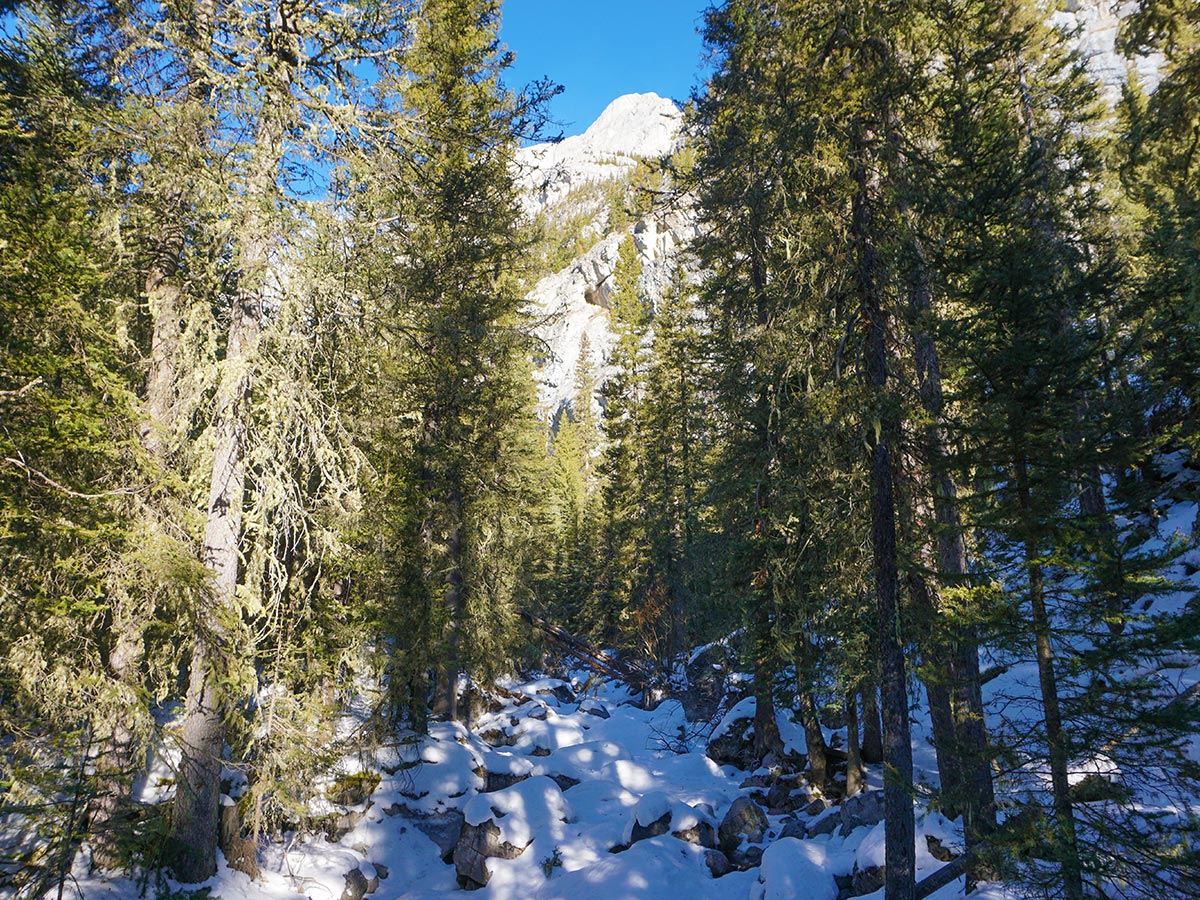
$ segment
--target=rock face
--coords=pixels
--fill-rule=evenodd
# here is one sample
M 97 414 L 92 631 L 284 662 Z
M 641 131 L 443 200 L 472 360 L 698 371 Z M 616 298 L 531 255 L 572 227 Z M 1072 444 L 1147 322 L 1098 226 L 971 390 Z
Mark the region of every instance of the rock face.
M 669 154 L 679 147 L 682 115 L 673 102 L 654 94 L 634 94 L 616 98 L 584 134 L 523 149 L 518 153 L 519 181 L 524 190 L 524 209 L 532 219 L 544 214 L 554 222 L 571 222 L 571 228 L 580 230 L 588 248 L 557 271 L 544 276 L 527 296 L 532 314 L 543 323 L 538 332 L 549 352 L 537 361 L 541 411 L 550 419 L 572 399 L 583 337 L 588 337 L 594 366 L 603 382 L 607 374 L 604 369 L 613 341 L 608 325 L 607 310 L 620 244 L 632 236 L 643 268 L 638 290 L 656 304 L 673 270 L 680 248 L 695 235 L 695 220 L 688 207 L 647 213 L 634 223 L 614 228 L 608 187 L 619 187 L 637 170 L 640 161 L 652 161 Z
M 1091 75 L 1099 81 L 1110 104 L 1118 99 L 1129 69 L 1133 69 L 1144 88 L 1151 90 L 1157 85 L 1163 60 L 1160 54 L 1128 60 L 1117 51 L 1116 44 L 1121 20 L 1132 11 L 1134 4 L 1124 0 L 1065 0 L 1061 8 L 1052 15 L 1052 23 L 1072 37 L 1071 42 L 1083 58 Z
M 520 178 L 526 193 L 526 207 L 535 212 L 565 197 L 573 188 L 585 183 L 609 180 L 621 172 L 635 167 L 638 159 L 649 159 L 669 154 L 678 146 L 682 115 L 674 103 L 653 93 L 624 95 L 613 100 L 597 120 L 581 135 L 568 137 L 557 143 L 536 145 L 520 150 L 518 160 L 522 167 Z

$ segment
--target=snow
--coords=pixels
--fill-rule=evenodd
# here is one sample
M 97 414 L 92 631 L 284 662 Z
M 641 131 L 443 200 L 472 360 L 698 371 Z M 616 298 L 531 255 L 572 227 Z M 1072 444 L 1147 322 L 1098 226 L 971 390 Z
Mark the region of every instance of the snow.
M 558 184 L 548 191 L 551 197 L 566 193 L 570 186 L 581 182 L 606 180 L 615 176 L 640 158 L 649 159 L 668 155 L 678 144 L 683 115 L 672 101 L 653 93 L 623 95 L 612 101 L 596 121 L 581 135 L 568 137 L 556 143 L 537 144 L 520 150 L 519 161 L 525 169 L 524 180 L 530 190 L 551 178 Z M 548 189 L 543 188 L 543 203 Z
M 501 841 L 517 847 L 526 847 L 538 834 L 561 836 L 561 825 L 571 817 L 570 807 L 556 782 L 545 776 L 538 776 L 518 783 L 501 791 L 476 796 L 463 810 L 466 824 L 478 826 L 490 820 L 499 827 Z
M 707 870 L 703 849 L 667 835 L 639 842 L 623 853 L 612 855 L 590 867 L 573 871 L 551 879 L 532 895 L 537 900 L 669 900 L 682 897 L 712 900 L 745 900 L 753 874 L 749 873 L 733 873 L 715 881 Z
M 837 900 L 838 888 L 833 876 L 827 871 L 824 848 L 811 842 L 793 838 L 784 838 L 771 845 L 764 852 L 759 871 L 759 881 L 750 894 L 751 900 L 792 900 L 803 897 L 807 900 Z

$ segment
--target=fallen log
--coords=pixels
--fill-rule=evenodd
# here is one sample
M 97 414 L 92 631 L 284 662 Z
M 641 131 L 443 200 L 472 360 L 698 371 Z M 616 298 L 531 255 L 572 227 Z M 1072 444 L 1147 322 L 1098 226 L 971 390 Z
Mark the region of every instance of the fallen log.
M 951 861 L 932 874 L 918 882 L 915 886 L 914 900 L 922 900 L 940 889 L 953 882 L 966 873 L 971 857 L 970 853 L 965 853 Z
M 643 667 L 635 663 L 612 659 L 593 646 L 572 635 L 564 629 L 545 620 L 525 610 L 519 610 L 520 616 L 542 634 L 545 639 L 566 654 L 575 658 L 592 670 L 611 678 L 625 682 L 637 690 L 644 690 L 651 679 L 651 673 Z

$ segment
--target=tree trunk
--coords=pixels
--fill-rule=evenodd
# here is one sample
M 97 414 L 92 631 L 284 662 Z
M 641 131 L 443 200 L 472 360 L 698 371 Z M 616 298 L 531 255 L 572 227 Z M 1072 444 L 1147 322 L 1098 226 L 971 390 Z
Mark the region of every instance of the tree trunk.
M 924 436 L 925 455 L 931 474 L 939 585 L 961 586 L 970 577 L 956 484 L 946 465 L 949 455 L 943 420 L 945 401 L 938 349 L 929 324 L 933 311 L 933 294 L 924 247 L 913 226 L 910 238 L 914 269 L 910 282 L 909 308 L 919 395 L 927 420 Z M 969 625 L 953 627 L 937 641 L 935 668 L 946 673 L 951 720 L 949 733 L 954 744 L 958 797 L 953 799 L 951 814 L 961 805 L 967 851 L 974 851 L 996 827 L 995 799 L 981 689 L 976 628 Z M 970 885 L 992 873 L 984 871 L 981 854 L 972 853 L 966 882 Z M 945 706 L 939 690 L 935 705 L 942 711 Z M 936 614 L 937 598 L 930 592 L 930 605 Z M 902 214 L 912 226 L 908 209 L 902 203 Z M 936 697 L 930 696 L 931 711 Z
M 223 711 L 226 704 L 215 669 L 227 652 L 228 623 L 237 617 L 236 587 L 239 579 L 242 512 L 246 483 L 246 453 L 254 361 L 259 335 L 270 248 L 269 226 L 261 215 L 275 186 L 278 168 L 283 155 L 284 119 L 290 100 L 291 67 L 282 57 L 274 60 L 268 94 L 264 99 L 246 185 L 243 214 L 236 231 L 238 291 L 233 301 L 213 423 L 216 440 L 213 452 L 202 560 L 210 575 L 210 600 L 197 611 L 181 742 L 181 758 L 167 851 L 177 880 L 188 884 L 203 881 L 215 872 L 219 821 L 220 777 L 224 744 Z
M 138 683 L 144 651 L 140 630 L 130 617 L 122 615 L 119 609 L 114 612 L 114 630 L 116 637 L 108 656 L 108 662 L 113 678 L 121 688 L 127 714 L 115 716 L 108 726 L 108 733 L 103 740 L 103 746 L 95 762 L 95 795 L 89 805 L 88 817 L 89 821 L 88 837 L 92 850 L 93 866 L 103 869 L 114 869 L 122 864 L 121 851 L 132 794 L 132 783 L 138 764 L 136 757 L 139 743 L 132 719 L 139 703 L 132 687 Z
M 922 679 L 926 689 L 935 751 L 941 787 L 939 798 L 943 813 L 950 819 L 956 818 L 962 813 L 963 779 L 959 742 L 953 713 L 949 683 L 952 677 L 948 653 L 938 636 L 927 636 L 925 643 Z M 915 573 L 909 576 L 910 595 L 920 615 L 928 621 L 930 630 L 936 629 L 928 584 L 924 577 Z
M 877 764 L 883 762 L 883 746 L 882 725 L 877 698 L 877 687 L 873 680 L 862 687 L 860 694 L 862 701 L 862 756 L 864 763 Z
M 754 724 L 754 752 L 756 759 L 761 761 L 769 754 L 781 754 L 783 747 L 775 712 L 773 686 L 775 671 L 770 643 L 771 641 L 769 615 L 766 607 L 765 588 L 760 587 L 752 626 L 754 645 L 754 694 L 756 702 Z
M 239 571 L 239 550 L 245 482 L 246 419 L 251 391 L 251 356 L 258 336 L 260 302 L 257 293 L 237 297 L 231 320 L 216 421 L 217 441 L 213 458 L 202 561 L 210 574 L 211 601 L 198 611 L 190 668 L 181 745 L 182 754 L 170 835 L 172 867 L 178 880 L 187 884 L 205 880 L 216 871 L 215 855 L 219 821 L 219 782 L 224 744 L 223 703 L 213 668 L 226 651 L 227 617 L 236 614 L 235 594 Z
M 144 413 L 139 432 L 144 447 L 159 464 L 165 466 L 165 431 L 171 427 L 175 383 L 175 364 L 179 343 L 179 291 L 161 264 L 155 264 L 146 278 L 146 294 L 151 323 L 151 356 L 146 379 Z M 116 868 L 121 864 L 122 816 L 129 807 L 138 746 L 129 716 L 119 715 L 113 718 L 95 767 L 95 796 L 89 807 L 89 839 L 93 852 L 93 864 L 102 869 Z M 132 689 L 140 679 L 144 651 L 141 623 L 131 610 L 119 606 L 114 608 L 112 630 L 115 638 L 107 659 L 111 673 L 129 699 L 130 716 L 136 704 Z M 172 259 L 179 251 L 173 247 L 163 254 Z
M 846 797 L 854 796 L 862 790 L 864 771 L 861 754 L 859 732 L 859 723 L 856 692 L 852 690 L 847 692 L 845 697 L 846 709 L 847 739 L 847 768 Z
M 1033 537 L 1025 537 L 1024 547 L 1040 686 L 1048 747 L 1057 840 L 1061 857 L 1064 890 L 1067 900 L 1082 900 L 1083 890 L 1069 780 L 1069 752 L 1062 723 L 1051 637 L 1052 630 L 1044 594 L 1044 576 L 1037 544 Z M 1031 523 L 1034 515 L 1027 463 L 1023 455 L 1018 455 L 1014 468 L 1019 505 L 1024 519 Z
M 827 761 L 826 744 L 811 693 L 807 686 L 801 685 L 797 697 L 799 718 L 805 734 L 806 750 L 810 783 L 823 792 L 827 791 L 829 780 Z
M 457 688 L 461 665 L 460 655 L 461 625 L 465 610 L 464 603 L 461 536 L 462 532 L 463 502 L 461 490 L 456 486 L 451 492 L 447 504 L 447 514 L 449 525 L 447 540 L 447 563 L 443 607 L 445 617 L 443 629 L 444 662 L 439 669 L 434 712 L 456 722 L 459 717 Z
M 856 188 L 853 199 L 851 228 L 856 248 L 858 289 L 867 331 L 864 350 L 865 380 L 873 396 L 874 421 L 866 423 L 870 450 L 871 528 L 881 671 L 881 709 L 883 718 L 885 775 L 885 900 L 913 900 L 915 893 L 915 821 L 911 796 L 912 758 L 904 651 L 901 639 L 893 468 L 893 451 L 896 429 L 887 384 L 887 319 L 880 280 L 881 263 L 875 241 L 872 202 L 879 189 L 869 134 L 857 134 L 851 162 Z
M 810 783 L 823 792 L 827 790 L 829 776 L 827 762 L 826 744 L 813 698 L 809 675 L 815 662 L 816 649 L 812 645 L 807 636 L 802 635 L 797 642 L 796 659 L 797 691 L 797 706 L 800 723 L 804 730 Z

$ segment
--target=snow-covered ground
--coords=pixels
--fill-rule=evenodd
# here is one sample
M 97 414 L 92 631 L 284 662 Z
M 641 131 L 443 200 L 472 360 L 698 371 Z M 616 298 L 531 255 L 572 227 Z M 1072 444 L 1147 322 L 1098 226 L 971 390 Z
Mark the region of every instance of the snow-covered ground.
M 703 739 L 693 738 L 689 753 L 671 752 L 688 726 L 681 706 L 673 700 L 645 712 L 622 684 L 603 684 L 581 697 L 565 681 L 542 679 L 507 685 L 512 695 L 501 709 L 484 717 L 472 732 L 457 724 L 436 724 L 426 738 L 378 750 L 369 758 L 345 759 L 344 771 L 373 770 L 382 776 L 357 825 L 333 843 L 325 837 L 296 837 L 267 845 L 260 859 L 262 875 L 257 882 L 225 866 L 203 887 L 224 900 L 343 897 L 347 873 L 357 869 L 379 898 L 414 900 L 462 895 L 454 864 L 442 861 L 451 841 L 435 839 L 462 820 L 476 827 L 494 821 L 501 841 L 524 850 L 514 859 L 488 859 L 489 883 L 472 894 L 481 900 L 643 900 L 678 897 L 781 900 L 794 897 L 835 900 L 839 889 L 834 877 L 882 864 L 883 826 L 878 824 L 801 839 L 805 826 L 832 813 L 769 815 L 762 839 L 731 852 L 755 859 L 754 846 L 764 850 L 760 864 L 714 878 L 707 848 L 674 835 L 709 826 L 713 833 L 738 797 L 762 796 L 763 776 L 717 765 L 704 754 Z M 962 841 L 959 829 L 934 812 L 919 816 L 918 875 L 928 875 L 944 864 L 929 854 L 928 833 L 953 850 Z M 67 894 L 99 900 L 134 897 L 139 891 L 131 880 L 88 875 L 84 853 Z M 636 840 L 635 826 L 644 828 L 670 815 L 669 832 Z M 962 895 L 962 880 L 934 896 L 945 899 Z M 487 786 L 512 780 L 511 786 L 488 793 Z

